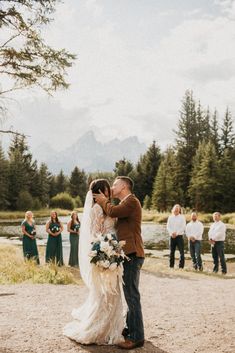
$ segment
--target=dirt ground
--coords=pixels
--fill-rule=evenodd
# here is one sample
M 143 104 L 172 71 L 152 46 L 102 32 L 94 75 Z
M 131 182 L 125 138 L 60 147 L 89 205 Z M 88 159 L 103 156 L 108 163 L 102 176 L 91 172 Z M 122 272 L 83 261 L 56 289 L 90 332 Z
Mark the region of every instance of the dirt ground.
M 211 276 L 201 274 L 187 273 L 176 270 L 165 272 L 160 269 L 154 275 L 142 270 L 141 279 L 141 290 L 146 339 L 146 343 L 144 347 L 133 350 L 131 352 L 148 353 L 235 353 L 235 279 Z M 118 353 L 123 351 L 115 346 L 82 346 L 70 340 L 62 335 L 62 327 L 71 320 L 71 310 L 77 307 L 86 299 L 87 289 L 82 285 L 62 285 L 16 284 L 18 285 L 0 285 L 0 353 L 7 353 L 59 353 L 63 352 L 76 353 Z

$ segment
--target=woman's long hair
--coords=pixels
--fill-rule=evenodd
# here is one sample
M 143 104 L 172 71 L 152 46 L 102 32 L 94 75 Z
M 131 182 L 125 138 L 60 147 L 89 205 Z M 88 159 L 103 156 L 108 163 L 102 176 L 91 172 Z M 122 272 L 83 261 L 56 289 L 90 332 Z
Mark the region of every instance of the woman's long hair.
M 74 222 L 73 215 L 76 214 L 76 220 L 78 223 L 79 224 L 80 224 L 80 220 L 79 219 L 76 211 L 73 211 L 71 214 L 71 227 L 75 226 L 74 225 Z
M 56 211 L 51 211 L 51 213 L 55 213 L 56 214 L 55 221 L 56 219 L 56 223 L 60 224 L 60 222 L 58 218 L 58 215 Z M 53 223 L 53 219 L 51 215 L 50 223 Z
M 92 181 L 89 188 L 92 192 L 93 193 L 99 194 L 100 190 L 103 193 L 105 193 L 106 190 L 108 190 L 109 199 L 111 196 L 111 190 L 110 185 L 108 181 L 109 180 L 103 179 L 97 179 Z M 95 199 L 94 202 L 96 202 Z

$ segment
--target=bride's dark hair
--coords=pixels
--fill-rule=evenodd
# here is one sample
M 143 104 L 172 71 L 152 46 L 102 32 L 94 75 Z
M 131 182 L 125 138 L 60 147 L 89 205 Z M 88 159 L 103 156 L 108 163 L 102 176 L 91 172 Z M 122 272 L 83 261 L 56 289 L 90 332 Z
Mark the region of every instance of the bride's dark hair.
M 108 191 L 109 199 L 111 196 L 111 191 L 109 182 L 105 179 L 97 179 L 92 181 L 89 188 L 92 192 L 92 193 L 96 193 L 98 194 L 100 190 L 103 193 L 105 193 L 106 188 Z

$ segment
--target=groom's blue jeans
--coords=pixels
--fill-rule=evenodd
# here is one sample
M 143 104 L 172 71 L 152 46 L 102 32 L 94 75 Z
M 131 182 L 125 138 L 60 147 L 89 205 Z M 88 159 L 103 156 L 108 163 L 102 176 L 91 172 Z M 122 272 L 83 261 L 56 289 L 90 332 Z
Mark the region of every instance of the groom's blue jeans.
M 144 258 L 140 258 L 135 255 L 127 256 L 131 259 L 129 261 L 125 259 L 124 264 L 124 274 L 123 278 L 124 282 L 123 288 L 125 297 L 127 303 L 128 309 L 126 322 L 129 333 L 128 338 L 134 341 L 139 341 L 144 340 L 144 332 L 142 312 L 140 299 L 139 286 L 140 270 L 144 262 Z

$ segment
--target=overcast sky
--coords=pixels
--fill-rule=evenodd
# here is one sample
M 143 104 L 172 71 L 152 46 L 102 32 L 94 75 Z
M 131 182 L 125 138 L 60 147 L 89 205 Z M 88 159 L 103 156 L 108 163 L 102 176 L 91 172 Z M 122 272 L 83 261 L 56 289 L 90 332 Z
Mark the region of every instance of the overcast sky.
M 215 0 L 67 0 L 58 6 L 53 23 L 44 30 L 44 36 L 50 44 L 58 48 L 64 47 L 77 55 L 78 59 L 73 67 L 69 72 L 68 79 L 72 86 L 66 91 L 57 92 L 50 100 L 45 94 L 36 90 L 16 93 L 17 102 L 11 107 L 11 116 L 5 124 L 5 128 L 11 125 L 31 136 L 28 141 L 33 148 L 44 142 L 49 142 L 54 149 L 60 150 L 70 145 L 86 131 L 93 129 L 98 139 L 107 141 L 115 137 L 122 138 L 137 134 L 140 140 L 148 144 L 154 139 L 163 147 L 174 141 L 173 129 L 177 123 L 181 101 L 186 89 L 192 89 L 196 98 L 200 99 L 203 106 L 209 105 L 211 109 L 217 108 L 221 118 L 228 105 L 235 117 L 235 1 L 231 0 L 220 1 Z

